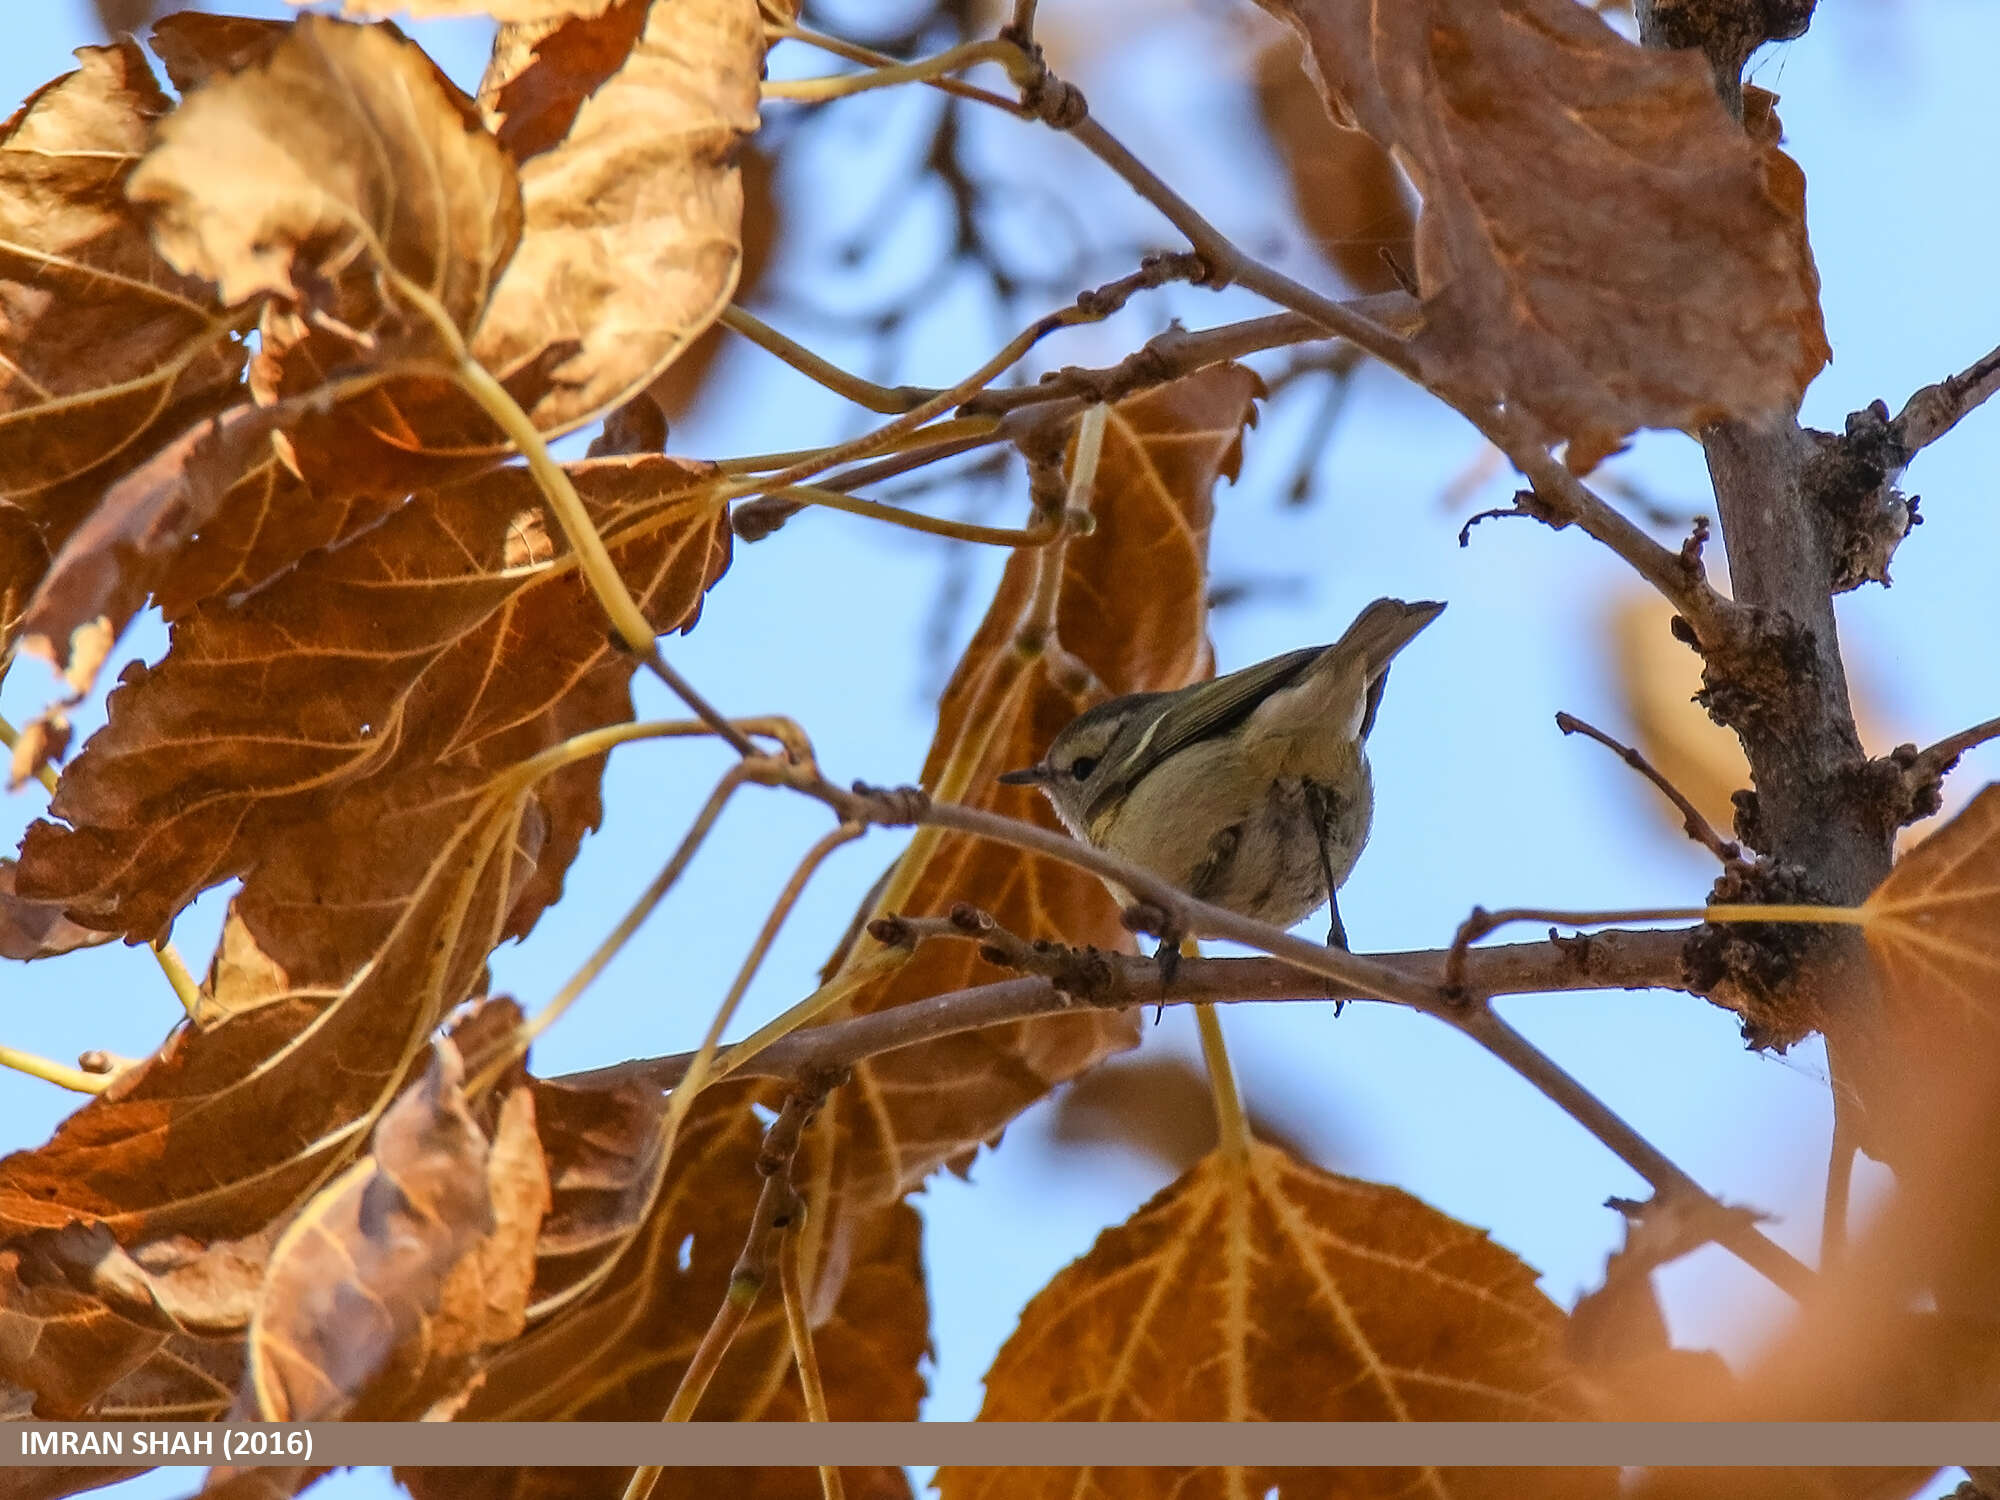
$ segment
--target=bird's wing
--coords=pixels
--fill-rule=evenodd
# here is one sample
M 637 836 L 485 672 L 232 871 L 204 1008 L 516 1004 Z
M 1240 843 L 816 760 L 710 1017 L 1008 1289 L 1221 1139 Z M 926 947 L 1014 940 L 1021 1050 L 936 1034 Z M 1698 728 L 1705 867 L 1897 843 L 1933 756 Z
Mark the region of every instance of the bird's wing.
M 1169 757 L 1194 744 L 1235 728 L 1272 694 L 1296 683 L 1327 648 L 1322 646 L 1293 651 L 1217 679 L 1175 696 L 1177 700 L 1145 729 L 1136 731 L 1139 741 L 1129 749 L 1114 745 L 1108 753 L 1118 761 L 1120 774 L 1093 792 L 1085 818 L 1092 818 L 1124 796 L 1133 786 Z

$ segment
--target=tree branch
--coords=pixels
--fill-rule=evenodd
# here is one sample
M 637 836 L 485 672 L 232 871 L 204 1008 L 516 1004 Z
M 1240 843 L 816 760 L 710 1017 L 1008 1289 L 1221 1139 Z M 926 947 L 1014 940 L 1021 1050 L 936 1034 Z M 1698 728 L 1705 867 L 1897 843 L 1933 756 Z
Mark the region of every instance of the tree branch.
M 1996 348 L 1965 370 L 1938 383 L 1924 387 L 1911 396 L 1891 424 L 1891 432 L 1910 458 L 1942 436 L 1973 410 L 2000 390 L 2000 348 Z
M 1690 838 L 1704 846 L 1726 865 L 1741 860 L 1742 852 L 1738 844 L 1723 839 L 1690 800 L 1634 748 L 1625 746 L 1590 724 L 1565 712 L 1555 714 L 1556 724 L 1563 734 L 1581 733 L 1612 750 L 1631 768 L 1647 778 L 1682 813 L 1685 831 Z
M 869 1058 L 945 1037 L 1086 1007 L 1118 1010 L 1146 1005 L 1323 1002 L 1382 998 L 1333 982 L 1316 983 L 1286 962 L 1269 958 L 1183 958 L 1169 992 L 1161 983 L 1159 966 L 1150 957 L 1051 947 L 1048 971 L 939 995 L 888 1010 L 798 1030 L 768 1046 L 735 1073 L 792 1080 L 819 1069 L 853 1066 Z M 1681 950 L 1695 928 L 1613 931 L 1470 950 L 1465 957 L 1465 989 L 1473 997 L 1615 989 L 1690 988 Z M 685 1076 L 694 1052 L 627 1062 L 556 1078 L 567 1087 L 612 1089 L 634 1084 L 669 1089 Z M 1378 953 L 1372 960 L 1427 988 L 1442 984 L 1449 949 Z M 1030 957 L 1001 948 L 1002 961 L 1026 967 Z

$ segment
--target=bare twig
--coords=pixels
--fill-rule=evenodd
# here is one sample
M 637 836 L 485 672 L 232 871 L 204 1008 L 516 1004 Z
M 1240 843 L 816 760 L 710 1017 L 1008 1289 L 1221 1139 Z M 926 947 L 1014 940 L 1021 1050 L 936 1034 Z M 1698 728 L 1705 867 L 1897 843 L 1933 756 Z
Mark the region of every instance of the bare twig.
M 1634 748 L 1623 745 L 1599 729 L 1566 712 L 1559 712 L 1554 716 L 1557 725 L 1563 734 L 1581 733 L 1612 750 L 1630 767 L 1646 777 L 1673 803 L 1684 819 L 1684 828 L 1690 838 L 1708 848 L 1725 865 L 1741 861 L 1742 851 L 1738 844 L 1721 836 L 1688 798 Z
M 790 1232 L 783 1235 L 778 1258 L 785 1314 L 808 1422 L 826 1423 L 830 1420 L 824 1388 L 816 1356 L 804 1284 L 800 1235 L 796 1224 Z M 844 1500 L 844 1487 L 838 1466 L 822 1465 L 818 1469 L 822 1490 L 822 1500 Z M 802 1219 L 805 1209 L 802 1200 L 798 1208 Z
M 2000 348 L 1995 349 L 1960 373 L 1913 393 L 1891 424 L 1892 433 L 1907 455 L 1912 456 L 1944 435 L 1973 410 L 2000 390 Z
M 1078 295 L 1072 304 L 1038 318 L 969 376 L 883 426 L 852 441 L 823 450 L 769 478 L 771 488 L 802 483 L 831 468 L 874 456 L 983 388 L 1017 362 L 1042 339 L 1062 328 L 1101 321 L 1119 311 L 1135 293 L 1177 281 L 1194 279 L 1204 272 L 1200 258 L 1186 255 L 1148 256 L 1139 270 Z
M 1983 743 L 2000 737 L 2000 717 L 1995 717 L 1950 736 L 1917 753 L 1910 767 L 1911 774 L 1935 778 L 1947 773 L 1965 752 Z
M 708 1386 L 766 1284 L 779 1238 L 798 1224 L 803 1205 L 789 1177 L 804 1133 L 832 1088 L 843 1080 L 831 1073 L 800 1084 L 789 1093 L 764 1138 L 756 1164 L 765 1181 L 754 1210 L 744 1246 L 731 1275 L 727 1293 L 684 1372 L 662 1420 L 671 1422 L 691 1420 Z M 661 1471 L 657 1466 L 637 1469 L 625 1490 L 625 1500 L 648 1500 Z
M 1713 1198 L 1632 1127 L 1493 1012 L 1489 1005 L 1468 1006 L 1452 1023 L 1537 1088 L 1641 1175 L 1657 1192 L 1701 1203 L 1714 1217 L 1718 1241 L 1794 1298 L 1803 1298 L 1814 1281 L 1812 1270 Z
M 1834 1117 L 1823 1203 L 1820 1254 L 1820 1268 L 1823 1273 L 1835 1269 L 1846 1253 L 1852 1172 L 1859 1147 L 1850 1110 L 1836 1108 Z
M 907 386 L 885 387 L 852 374 L 786 336 L 741 307 L 731 303 L 720 314 L 717 320 L 822 386 L 880 415 L 903 414 L 936 394 L 932 389 Z
M 872 935 L 890 945 L 931 937 L 957 937 L 982 943 L 982 957 L 1030 975 L 927 998 L 885 1011 L 794 1031 L 768 1045 L 732 1073 L 789 1079 L 819 1066 L 850 1066 L 874 1056 L 950 1036 L 1080 1008 L 1122 1009 L 1154 1004 L 1304 1003 L 1379 999 L 1353 988 L 1314 979 L 1270 958 L 1187 958 L 1177 969 L 1171 995 L 1162 990 L 1157 963 L 1150 958 L 1022 940 L 963 903 L 948 918 L 878 918 Z M 1471 997 L 1621 989 L 1687 989 L 1683 950 L 1695 928 L 1608 931 L 1577 937 L 1473 949 L 1465 956 L 1463 988 Z M 671 1087 L 684 1076 L 694 1053 L 628 1062 L 563 1076 L 563 1085 L 584 1088 Z M 1427 988 L 1442 985 L 1448 950 L 1421 950 L 1371 955 Z

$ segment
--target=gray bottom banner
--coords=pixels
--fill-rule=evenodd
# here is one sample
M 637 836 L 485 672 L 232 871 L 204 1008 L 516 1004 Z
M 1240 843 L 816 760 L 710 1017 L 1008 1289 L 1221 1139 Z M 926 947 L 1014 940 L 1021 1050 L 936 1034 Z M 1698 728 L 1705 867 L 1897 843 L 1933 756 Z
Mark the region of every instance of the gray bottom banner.
M 1633 1465 L 1892 1466 L 2000 1464 L 2000 1423 L 1686 1423 L 1439 1423 L 1282 1424 L 1182 1423 L 1059 1423 L 327 1424 L 285 1425 L 19 1423 L 0 1433 L 0 1460 L 12 1465 L 133 1465 L 700 1466 L 704 1467 L 929 1465 L 1146 1467 L 1543 1466 Z

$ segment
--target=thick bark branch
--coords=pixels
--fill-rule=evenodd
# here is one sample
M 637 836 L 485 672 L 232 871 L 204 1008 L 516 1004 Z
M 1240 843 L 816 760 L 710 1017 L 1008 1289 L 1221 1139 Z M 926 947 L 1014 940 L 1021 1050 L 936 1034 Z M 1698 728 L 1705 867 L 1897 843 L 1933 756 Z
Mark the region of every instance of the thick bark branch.
M 1754 867 L 1725 874 L 1715 900 L 1861 903 L 1891 868 L 1895 824 L 1874 789 L 1854 721 L 1836 627 L 1832 595 L 1855 581 L 1840 518 L 1818 499 L 1809 475 L 1820 445 L 1789 413 L 1763 423 L 1726 422 L 1699 433 L 1712 479 L 1735 603 L 1724 631 L 1710 632 L 1695 620 L 1685 633 L 1706 657 L 1704 702 L 1714 717 L 1738 733 L 1750 764 L 1755 792 L 1739 794 L 1737 835 L 1767 858 Z M 1761 942 L 1716 944 L 1700 982 L 1732 994 L 1752 1019 L 1751 1036 L 1780 1045 L 1830 1025 L 1830 1042 L 1870 1027 L 1868 986 L 1859 982 L 1860 940 L 1850 931 L 1758 933 Z M 1812 0 L 1642 0 L 1637 9 L 1642 42 L 1652 47 L 1698 47 L 1708 58 L 1724 101 L 1741 111 L 1740 67 L 1761 43 L 1802 34 L 1811 18 Z

